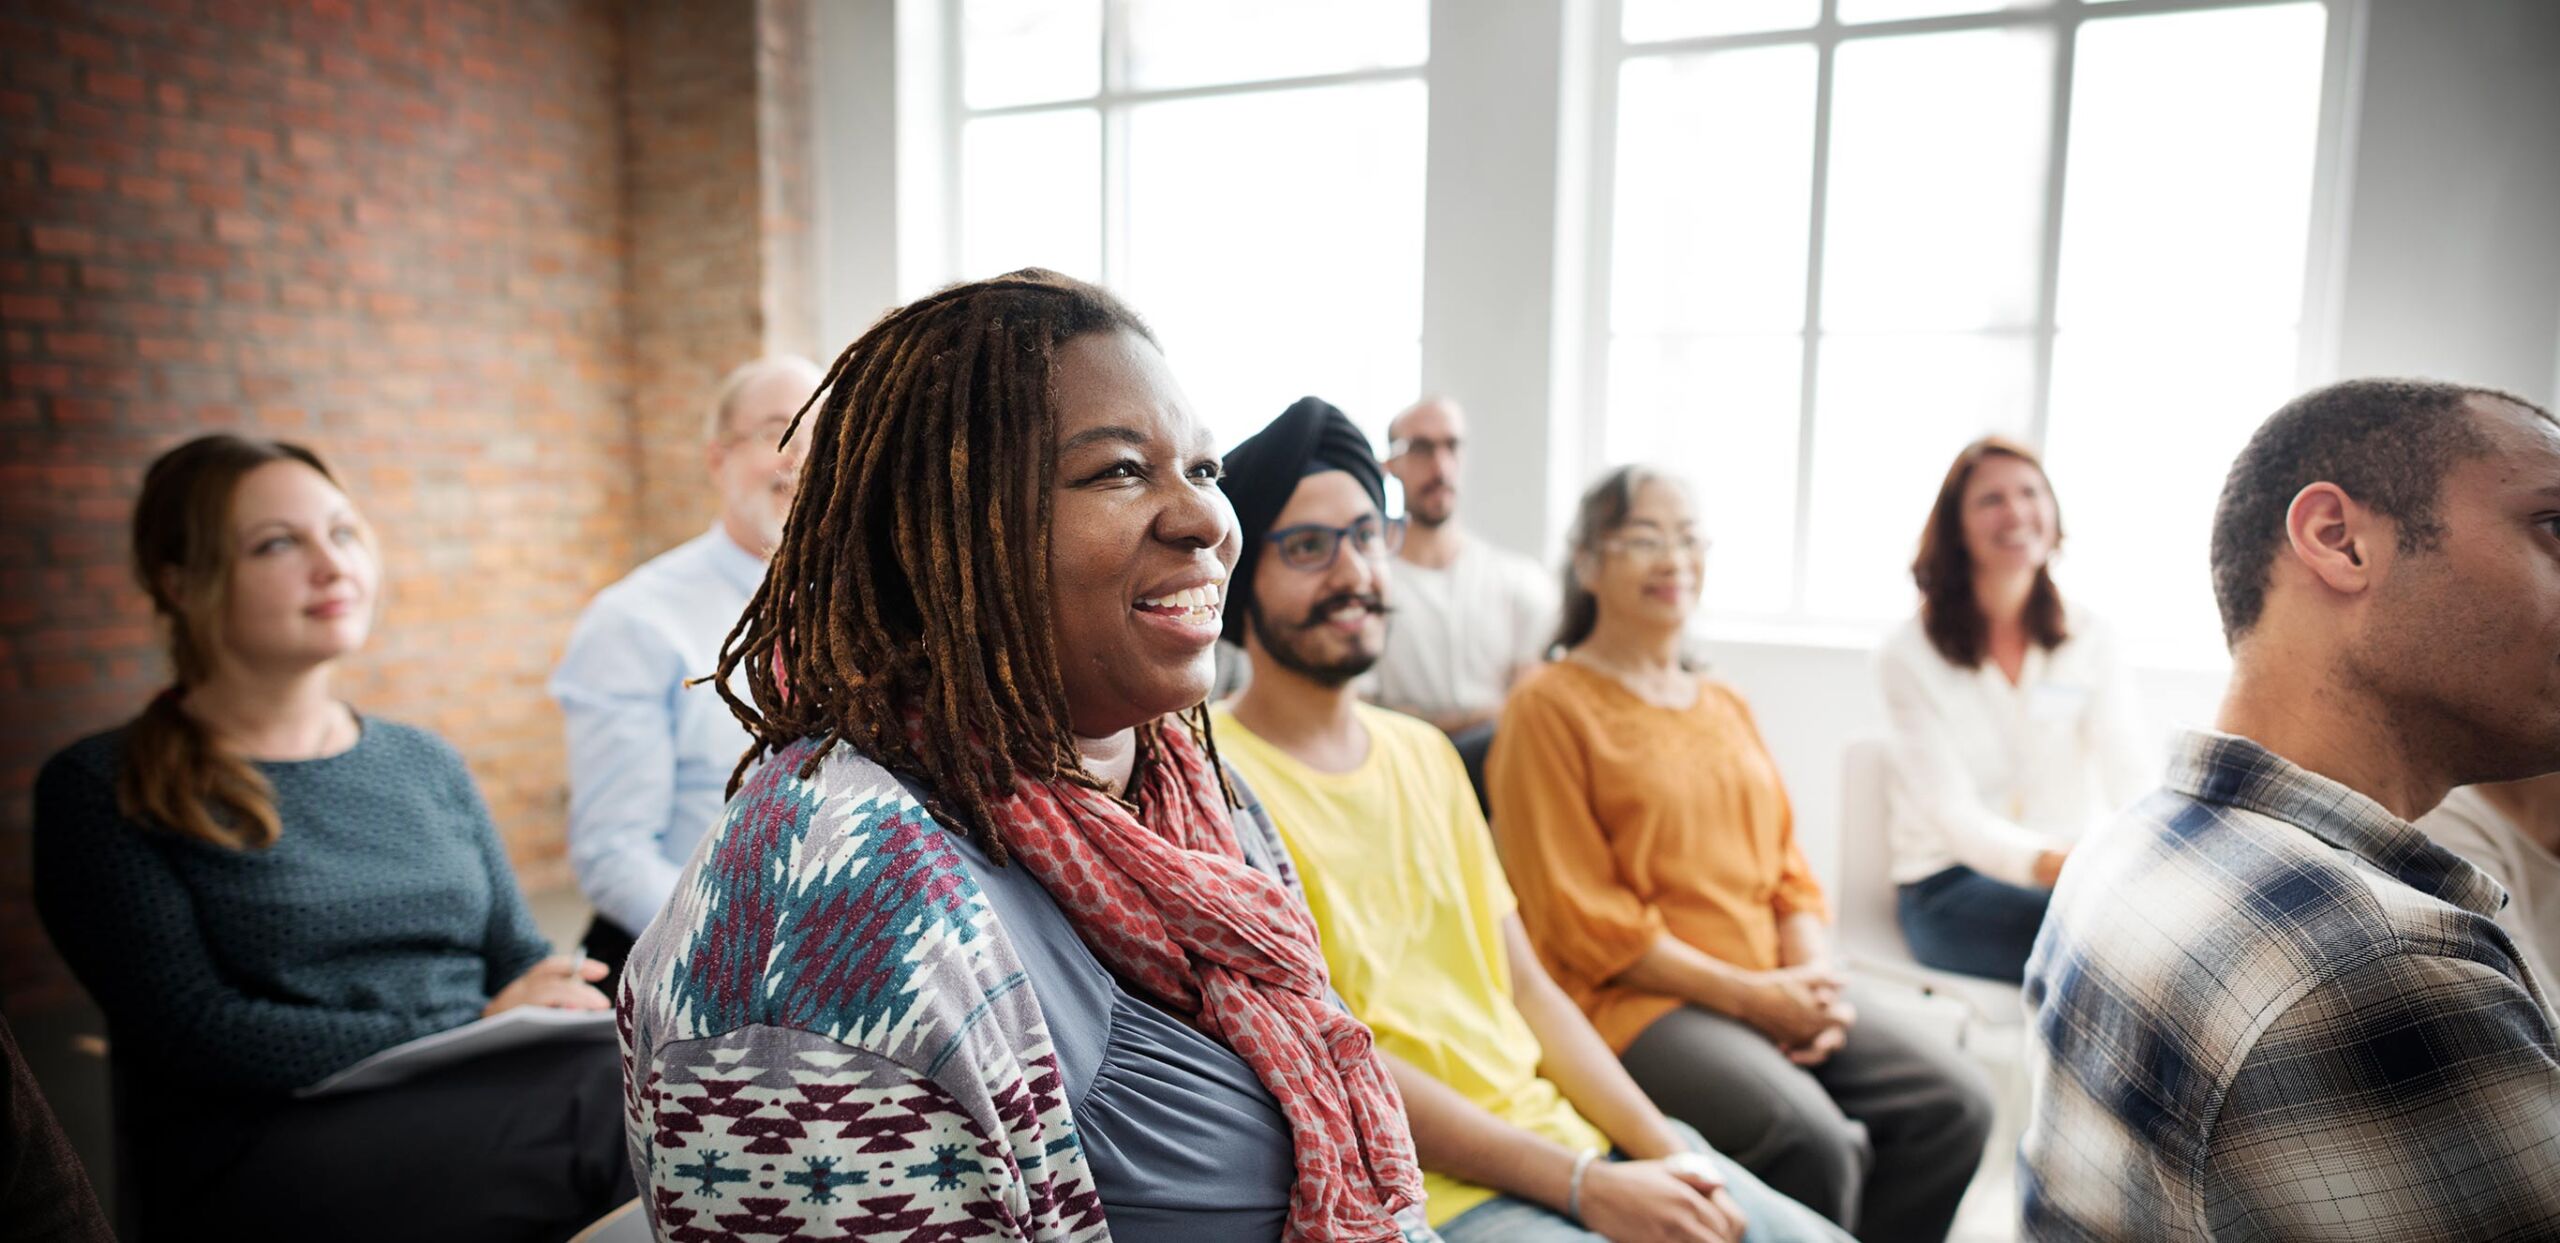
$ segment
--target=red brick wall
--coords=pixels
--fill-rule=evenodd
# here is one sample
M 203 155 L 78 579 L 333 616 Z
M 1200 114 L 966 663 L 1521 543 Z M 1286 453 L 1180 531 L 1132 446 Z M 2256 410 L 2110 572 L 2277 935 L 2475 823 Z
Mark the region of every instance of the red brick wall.
M 622 16 L 608 0 L 59 0 L 0 11 L 0 220 L 0 697 L 0 990 L 37 1001 L 60 991 L 25 898 L 29 783 L 43 757 L 73 738 L 129 716 L 164 676 L 142 600 L 124 570 L 124 524 L 143 463 L 198 430 L 237 428 L 302 440 L 323 452 L 380 531 L 390 586 L 376 641 L 347 679 L 347 695 L 365 710 L 437 728 L 464 750 L 531 888 L 559 881 L 563 790 L 559 725 L 541 686 L 582 601 L 634 560 L 639 509 L 627 314 L 626 205 Z
M 629 0 L 625 7 L 627 68 L 624 85 L 629 158 L 630 312 L 633 370 L 632 416 L 640 445 L 641 553 L 654 553 L 703 532 L 717 510 L 702 460 L 702 420 L 709 392 L 730 369 L 761 352 L 763 337 L 760 285 L 757 31 L 754 0 Z
M 762 316 L 767 348 L 809 356 L 824 369 L 846 343 L 817 341 L 817 279 L 813 88 L 810 54 L 814 36 L 810 0 L 761 0 L 759 7 L 759 128 L 761 163 Z

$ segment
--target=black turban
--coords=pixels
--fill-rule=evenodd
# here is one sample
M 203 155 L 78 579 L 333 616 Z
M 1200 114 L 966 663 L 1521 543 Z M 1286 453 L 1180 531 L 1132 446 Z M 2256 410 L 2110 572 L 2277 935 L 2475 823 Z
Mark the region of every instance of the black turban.
M 1348 471 L 1365 489 L 1383 516 L 1386 506 L 1383 473 L 1368 438 L 1338 408 L 1311 395 L 1298 400 L 1269 425 L 1232 448 L 1225 458 L 1223 488 L 1236 512 L 1241 530 L 1242 548 L 1229 585 L 1223 620 L 1223 638 L 1241 644 L 1253 578 L 1266 535 L 1304 477 L 1332 470 Z

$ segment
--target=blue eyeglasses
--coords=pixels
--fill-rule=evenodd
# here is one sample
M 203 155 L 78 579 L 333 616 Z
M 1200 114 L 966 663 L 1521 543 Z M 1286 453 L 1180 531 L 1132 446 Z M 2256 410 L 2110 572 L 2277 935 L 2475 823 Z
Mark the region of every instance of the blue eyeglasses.
M 1267 533 L 1263 539 L 1274 547 L 1283 564 L 1297 571 L 1321 572 L 1333 567 L 1346 540 L 1362 555 L 1379 560 L 1401 548 L 1407 526 L 1404 518 L 1383 518 L 1369 513 L 1342 527 L 1302 523 Z

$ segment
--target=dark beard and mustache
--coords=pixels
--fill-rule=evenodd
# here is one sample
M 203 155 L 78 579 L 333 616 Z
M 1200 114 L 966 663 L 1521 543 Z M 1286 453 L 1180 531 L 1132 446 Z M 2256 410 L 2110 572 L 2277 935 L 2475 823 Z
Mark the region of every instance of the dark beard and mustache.
M 1393 611 L 1376 593 L 1341 592 L 1324 598 L 1310 608 L 1304 619 L 1284 630 L 1274 626 L 1255 599 L 1247 602 L 1247 616 L 1263 647 L 1278 665 L 1329 689 L 1339 689 L 1372 669 L 1380 654 L 1356 652 L 1332 662 L 1319 661 L 1305 654 L 1295 643 L 1296 637 L 1325 623 L 1323 619 L 1337 608 L 1355 602 L 1366 606 L 1375 616 L 1390 617 Z

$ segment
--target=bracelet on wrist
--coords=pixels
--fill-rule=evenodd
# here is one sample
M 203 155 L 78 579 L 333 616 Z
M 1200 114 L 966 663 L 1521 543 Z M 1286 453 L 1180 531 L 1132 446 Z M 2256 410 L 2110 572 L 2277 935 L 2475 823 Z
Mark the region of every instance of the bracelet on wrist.
M 1570 1177 L 1566 1213 L 1567 1217 L 1579 1224 L 1582 1220 L 1581 1199 L 1585 1177 L 1589 1167 L 1600 1154 L 1599 1148 L 1583 1149 L 1577 1156 Z

